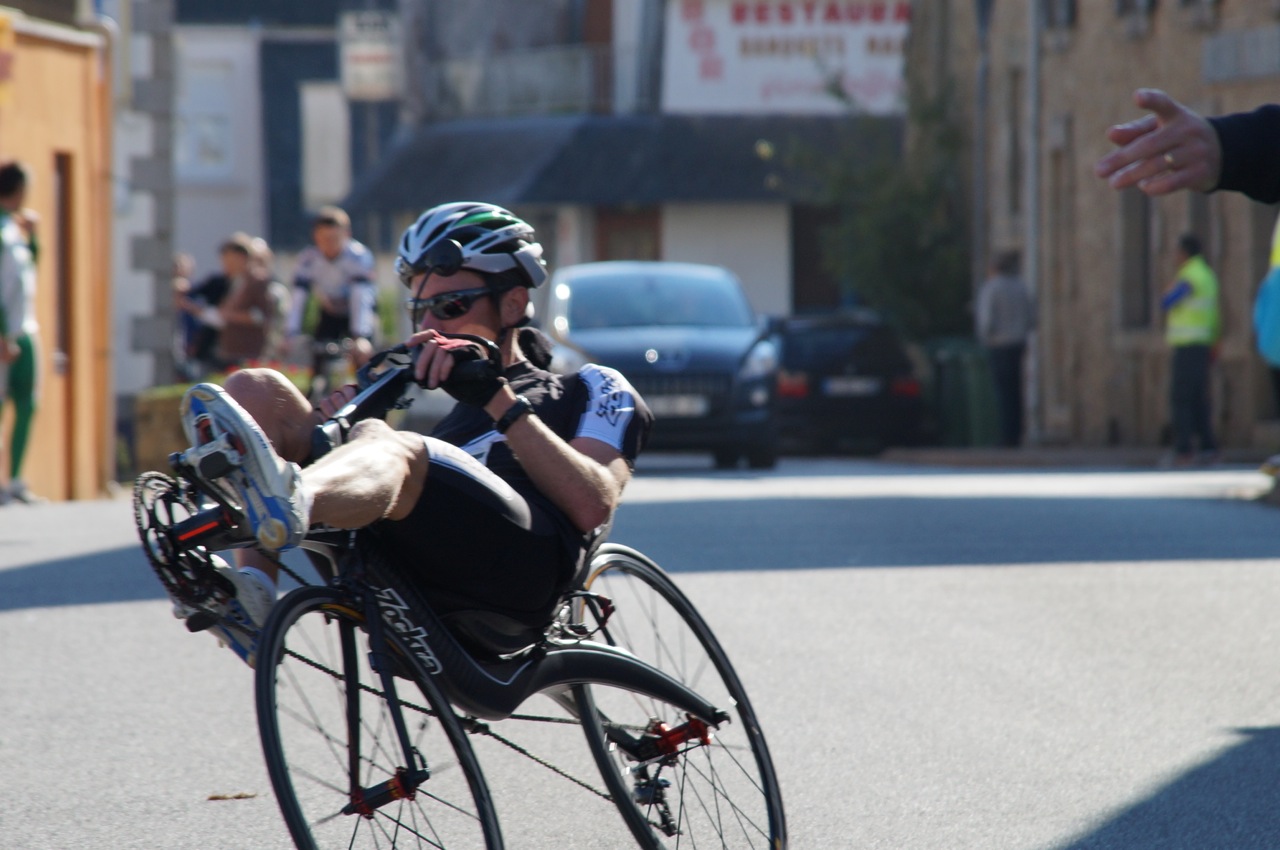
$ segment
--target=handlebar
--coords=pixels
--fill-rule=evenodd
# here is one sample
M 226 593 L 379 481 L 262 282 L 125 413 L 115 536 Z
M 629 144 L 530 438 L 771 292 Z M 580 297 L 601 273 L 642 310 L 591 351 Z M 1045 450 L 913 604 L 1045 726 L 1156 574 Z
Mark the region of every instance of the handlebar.
M 402 343 L 374 355 L 356 374 L 357 394 L 331 417 L 314 428 L 312 435 L 312 461 L 316 460 L 343 442 L 352 425 L 364 419 L 385 417 L 389 411 L 397 407 L 409 383 L 414 381 L 413 368 L 419 349 L 409 347 Z M 492 341 L 469 334 L 441 334 L 449 338 L 463 339 L 481 345 L 489 359 L 497 363 L 501 362 L 500 350 Z
M 356 377 L 357 394 L 331 417 L 313 429 L 311 443 L 313 461 L 326 454 L 336 446 L 342 444 L 351 427 L 357 422 L 371 418 L 382 418 L 398 405 L 413 376 L 413 362 L 416 352 L 401 344 L 377 354 L 358 370 Z

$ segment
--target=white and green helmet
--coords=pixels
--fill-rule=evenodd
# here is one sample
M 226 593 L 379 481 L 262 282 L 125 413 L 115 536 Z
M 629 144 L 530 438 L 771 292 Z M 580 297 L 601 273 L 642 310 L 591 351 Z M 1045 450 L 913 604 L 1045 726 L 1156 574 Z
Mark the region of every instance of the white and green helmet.
M 424 212 L 405 231 L 400 242 L 396 268 L 401 281 L 407 285 L 414 276 L 427 270 L 448 276 L 463 268 L 491 276 L 518 269 L 526 287 L 537 288 L 547 279 L 542 247 L 536 240 L 533 227 L 509 211 L 496 205 L 478 202 L 457 202 L 436 206 Z

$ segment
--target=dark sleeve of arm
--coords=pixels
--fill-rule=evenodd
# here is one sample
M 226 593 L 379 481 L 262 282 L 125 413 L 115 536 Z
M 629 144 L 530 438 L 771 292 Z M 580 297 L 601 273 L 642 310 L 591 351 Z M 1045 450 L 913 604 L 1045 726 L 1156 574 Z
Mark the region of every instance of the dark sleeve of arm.
M 1249 113 L 1238 113 L 1208 119 L 1217 134 L 1222 150 L 1222 168 L 1217 190 L 1239 191 L 1256 200 L 1265 203 L 1280 203 L 1280 105 L 1270 104 Z
M 1160 305 L 1162 310 L 1166 311 L 1185 298 L 1192 294 L 1193 290 L 1190 284 L 1186 281 L 1179 281 L 1175 286 L 1168 291 L 1162 296 Z

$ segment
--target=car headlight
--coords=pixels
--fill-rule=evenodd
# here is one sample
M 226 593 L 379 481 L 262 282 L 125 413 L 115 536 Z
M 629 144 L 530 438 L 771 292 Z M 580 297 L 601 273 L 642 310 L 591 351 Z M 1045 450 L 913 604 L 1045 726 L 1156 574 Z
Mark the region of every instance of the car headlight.
M 773 342 L 769 340 L 760 340 L 752 348 L 744 359 L 738 373 L 739 380 L 747 380 L 767 377 L 775 371 L 778 363 L 777 350 Z

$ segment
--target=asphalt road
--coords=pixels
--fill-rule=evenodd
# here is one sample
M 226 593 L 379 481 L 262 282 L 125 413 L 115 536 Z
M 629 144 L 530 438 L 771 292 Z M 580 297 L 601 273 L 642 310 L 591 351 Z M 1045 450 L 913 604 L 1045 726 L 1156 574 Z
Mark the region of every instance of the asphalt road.
M 1251 500 L 1265 483 L 1247 470 L 1171 473 L 1080 471 L 999 473 L 910 468 L 855 461 L 785 460 L 774 473 L 712 472 L 701 459 L 657 456 L 645 460 L 620 514 L 613 538 L 640 548 L 672 570 L 720 635 L 754 699 L 780 772 L 794 848 L 1008 848 L 1012 850 L 1206 850 L 1280 847 L 1280 562 L 1280 511 Z M 249 671 L 210 639 L 183 632 L 136 548 L 127 500 L 0 508 L 0 848 L 288 848 L 259 752 Z M 557 784 L 523 761 L 487 760 L 510 848 L 625 848 L 627 837 L 608 806 Z

